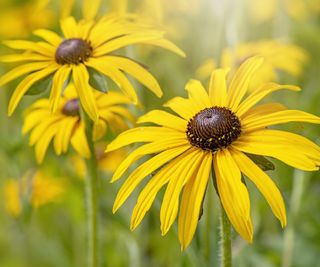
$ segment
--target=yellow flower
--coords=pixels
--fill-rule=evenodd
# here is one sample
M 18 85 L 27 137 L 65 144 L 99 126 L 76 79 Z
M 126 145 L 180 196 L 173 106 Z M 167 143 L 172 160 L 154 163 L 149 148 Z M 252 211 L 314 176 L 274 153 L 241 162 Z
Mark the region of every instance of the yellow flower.
M 248 84 L 263 61 L 262 57 L 253 57 L 244 62 L 235 73 L 229 85 L 225 84 L 228 69 L 218 69 L 212 72 L 208 93 L 198 80 L 191 80 L 186 86 L 189 98 L 175 97 L 164 106 L 171 108 L 178 116 L 159 110 L 154 110 L 139 118 L 138 123 L 153 123 L 160 126 L 144 126 L 131 129 L 121 134 L 107 146 L 106 153 L 133 143 L 146 143 L 135 150 L 120 164 L 111 181 L 117 181 L 133 162 L 149 154 L 154 155 L 132 172 L 119 191 L 112 212 L 116 212 L 132 192 L 147 175 L 153 174 L 138 197 L 131 220 L 131 230 L 136 228 L 152 205 L 157 193 L 163 186 L 167 185 L 160 212 L 161 230 L 164 236 L 177 217 L 179 207 L 180 193 L 182 192 L 178 222 L 180 244 L 183 250 L 189 245 L 195 232 L 212 165 L 214 170 L 218 193 L 223 206 L 233 226 L 244 239 L 251 242 L 253 237 L 249 197 L 246 185 L 242 182 L 241 173 L 254 183 L 267 200 L 274 214 L 280 221 L 282 226 L 286 226 L 286 217 L 285 206 L 280 192 L 275 184 L 245 153 L 274 157 L 296 168 L 309 171 L 319 170 L 320 161 L 320 147 L 302 136 L 284 131 L 268 129 L 268 126 L 294 121 L 320 123 L 320 118 L 299 110 L 288 110 L 278 103 L 271 103 L 254 106 L 268 94 L 281 89 L 299 91 L 299 87 L 266 83 L 243 100 L 248 88 Z
M 49 145 L 52 140 L 55 151 L 57 155 L 67 152 L 70 142 L 73 147 L 81 156 L 90 157 L 90 152 L 86 138 L 84 122 L 81 120 L 79 106 L 80 104 L 74 87 L 71 83 L 66 89 L 63 95 L 55 113 L 51 113 L 50 102 L 48 99 L 41 99 L 35 102 L 26 112 L 22 132 L 25 134 L 31 131 L 29 144 L 35 147 L 36 158 L 38 163 L 42 162 Z M 113 131 L 122 131 L 127 129 L 127 122 L 133 123 L 135 119 L 132 114 L 128 111 L 124 105 L 130 103 L 130 99 L 118 92 L 114 92 L 102 93 L 94 90 L 93 95 L 94 100 L 97 104 L 99 119 L 94 125 L 93 132 L 95 140 L 101 138 L 105 133 L 108 126 Z
M 61 21 L 61 27 L 64 37 L 61 37 L 54 32 L 43 29 L 37 30 L 33 33 L 46 41 L 35 42 L 20 40 L 4 41 L 5 45 L 18 50 L 25 50 L 25 52 L 1 57 L 0 61 L 11 62 L 27 62 L 11 70 L 0 78 L 0 87 L 5 84 L 23 75 L 28 75 L 18 85 L 11 97 L 8 110 L 9 116 L 13 113 L 24 94 L 38 81 L 53 74 L 50 98 L 50 103 L 53 113 L 57 109 L 62 90 L 71 76 L 82 106 L 92 120 L 98 121 L 98 112 L 93 93 L 92 87 L 89 83 L 89 70 L 92 69 L 110 78 L 131 98 L 133 102 L 137 104 L 137 95 L 130 81 L 124 73 L 127 73 L 136 79 L 153 92 L 159 97 L 163 94 L 155 78 L 142 66 L 136 62 L 124 56 L 110 55 L 115 51 L 126 46 L 140 43 L 149 44 L 162 47 L 175 52 L 182 56 L 185 54 L 171 42 L 163 38 L 164 32 L 153 29 L 147 26 L 113 19 L 103 18 L 96 23 L 92 21 L 77 23 L 73 17 L 69 17 Z
M 9 179 L 5 182 L 4 191 L 5 203 L 5 207 L 8 212 L 15 217 L 18 217 L 22 213 L 23 205 L 24 200 L 33 207 L 36 208 L 49 203 L 56 202 L 60 200 L 62 194 L 64 193 L 66 184 L 62 179 L 58 179 L 48 176 L 40 170 L 35 173 L 29 171 L 25 173 L 21 180 Z
M 230 66 L 237 67 L 248 58 L 257 55 L 264 57 L 265 61 L 261 68 L 259 69 L 250 83 L 250 89 L 252 90 L 258 88 L 261 84 L 279 79 L 277 73 L 280 70 L 293 76 L 297 77 L 303 72 L 303 66 L 307 60 L 307 53 L 301 48 L 292 44 L 285 44 L 278 41 L 268 40 L 264 40 L 262 41 L 245 43 L 237 46 L 234 50 L 230 49 L 225 49 L 222 54 L 221 59 L 221 66 L 226 67 Z M 197 71 L 197 76 L 202 79 L 209 78 L 212 71 L 215 67 L 215 63 L 212 59 L 208 59 Z

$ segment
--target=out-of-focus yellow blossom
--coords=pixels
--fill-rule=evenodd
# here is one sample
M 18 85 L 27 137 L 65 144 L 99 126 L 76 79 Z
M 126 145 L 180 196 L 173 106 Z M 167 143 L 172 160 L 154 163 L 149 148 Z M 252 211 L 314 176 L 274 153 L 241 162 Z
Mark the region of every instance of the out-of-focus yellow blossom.
M 0 36 L 3 38 L 9 38 L 24 37 L 30 34 L 34 29 L 38 28 L 47 27 L 53 23 L 54 19 L 54 12 L 47 7 L 46 1 L 38 0 L 32 1 L 27 1 L 20 5 L 13 5 L 8 1 L 1 2 L 0 7 L 0 24 L 2 25 L 0 28 Z M 38 15 L 41 14 L 41 16 Z
M 86 139 L 84 122 L 81 118 L 80 113 L 80 103 L 73 84 L 70 84 L 65 90 L 57 109 L 52 115 L 51 110 L 49 99 L 41 99 L 35 102 L 26 112 L 22 132 L 25 134 L 31 131 L 29 144 L 35 147 L 36 158 L 38 163 L 42 162 L 49 145 L 52 140 L 55 151 L 57 155 L 67 152 L 70 143 L 79 154 L 85 157 L 90 157 L 90 151 Z M 125 105 L 130 103 L 130 99 L 122 94 L 117 92 L 102 93 L 96 90 L 92 93 L 97 104 L 99 119 L 94 125 L 93 134 L 95 140 L 100 139 L 106 132 L 108 127 L 113 131 L 122 131 L 128 129 L 128 122 L 134 123 L 135 119 L 133 115 L 128 111 Z
M 320 0 L 258 0 L 260 1 L 252 0 L 247 0 L 247 5 L 250 15 L 254 22 L 258 23 L 262 23 L 274 19 L 280 12 L 285 13 L 291 17 L 297 20 L 304 19 L 313 14 L 318 14 L 320 11 Z
M 248 58 L 255 55 L 263 56 L 264 60 L 264 63 L 256 73 L 250 84 L 250 89 L 252 90 L 256 89 L 260 85 L 267 82 L 278 80 L 278 71 L 285 72 L 297 78 L 302 73 L 304 64 L 305 64 L 308 58 L 306 51 L 298 46 L 291 44 L 287 44 L 272 40 L 263 40 L 256 42 L 251 42 L 238 45 L 234 50 L 230 49 L 225 49 L 222 54 L 221 59 L 221 67 L 226 67 L 230 66 L 236 68 Z M 212 70 L 216 68 L 216 62 L 212 59 L 207 60 L 198 68 L 197 73 L 198 78 L 203 79 L 208 79 L 212 71 Z
M 28 204 L 35 208 L 37 208 L 43 205 L 61 200 L 62 195 L 64 192 L 66 187 L 66 183 L 64 179 L 49 176 L 45 173 L 41 171 L 34 172 L 32 171 L 27 171 L 20 180 L 14 179 L 8 179 L 5 183 L 4 189 L 5 205 L 6 210 L 13 216 L 18 217 L 22 213 L 23 209 L 23 203 Z

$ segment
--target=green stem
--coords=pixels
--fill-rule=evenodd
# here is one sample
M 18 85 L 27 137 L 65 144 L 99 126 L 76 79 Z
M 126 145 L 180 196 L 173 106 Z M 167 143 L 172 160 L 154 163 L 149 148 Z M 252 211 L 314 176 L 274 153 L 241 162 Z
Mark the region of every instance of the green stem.
M 232 260 L 231 239 L 231 225 L 226 213 L 224 209 L 221 204 L 220 228 L 220 237 L 221 235 L 220 245 L 221 267 L 231 267 L 232 265 Z
M 88 145 L 90 150 L 91 156 L 90 158 L 85 160 L 86 162 L 87 175 L 85 183 L 85 188 L 87 211 L 87 224 L 88 256 L 88 267 L 98 267 L 98 240 L 97 236 L 98 230 L 98 217 L 97 206 L 98 192 L 97 183 L 98 179 L 97 168 L 97 161 L 96 161 L 94 145 L 92 136 L 93 130 L 93 123 L 90 119 L 85 112 L 82 112 L 83 117 L 86 127 L 86 134 Z

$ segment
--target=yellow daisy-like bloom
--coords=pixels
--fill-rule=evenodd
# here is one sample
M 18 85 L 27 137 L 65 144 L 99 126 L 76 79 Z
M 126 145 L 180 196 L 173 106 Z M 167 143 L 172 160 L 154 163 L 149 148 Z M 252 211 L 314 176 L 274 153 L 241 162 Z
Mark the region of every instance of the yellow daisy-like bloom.
M 8 212 L 15 217 L 17 217 L 22 213 L 23 205 L 22 201 L 27 201 L 35 208 L 39 207 L 46 204 L 59 201 L 61 197 L 65 190 L 66 185 L 64 180 L 51 177 L 49 177 L 44 173 L 42 171 L 38 171 L 35 173 L 28 171 L 23 176 L 21 180 L 12 179 L 8 179 L 5 183 L 4 187 L 5 207 Z
M 302 73 L 304 64 L 305 64 L 308 58 L 306 51 L 298 46 L 291 44 L 285 44 L 278 41 L 270 40 L 263 40 L 256 42 L 251 42 L 238 45 L 234 50 L 228 49 L 224 50 L 221 57 L 221 67 L 227 67 L 232 66 L 237 68 L 243 62 L 250 57 L 257 55 L 263 56 L 265 60 L 263 66 L 256 72 L 255 76 L 250 83 L 250 89 L 253 90 L 258 88 L 261 84 L 272 81 L 277 80 L 278 78 L 277 72 L 280 71 L 287 73 L 297 78 Z M 212 59 L 208 59 L 197 71 L 197 76 L 202 79 L 206 79 L 209 78 L 212 71 L 215 67 L 215 63 Z
M 164 32 L 142 25 L 110 18 L 103 18 L 96 23 L 92 21 L 77 23 L 73 17 L 69 17 L 61 21 L 61 27 L 64 37 L 61 37 L 54 32 L 43 29 L 37 30 L 33 33 L 46 41 L 35 42 L 19 40 L 9 41 L 4 41 L 4 44 L 14 49 L 25 50 L 25 52 L 1 57 L 0 61 L 11 62 L 28 62 L 17 67 L 7 73 L 0 78 L 0 87 L 5 84 L 23 75 L 27 75 L 16 88 L 10 100 L 8 111 L 9 115 L 13 113 L 24 94 L 38 81 L 54 73 L 52 80 L 52 85 L 50 97 L 50 105 L 53 112 L 57 110 L 62 89 L 71 76 L 81 103 L 86 112 L 94 122 L 98 120 L 98 111 L 92 87 L 89 83 L 89 70 L 92 69 L 110 78 L 130 97 L 133 102 L 137 104 L 137 95 L 131 83 L 124 72 L 135 78 L 158 96 L 162 95 L 161 88 L 156 80 L 143 66 L 128 58 L 121 56 L 111 55 L 111 53 L 121 48 L 138 43 L 149 44 L 162 47 L 184 56 L 184 53 L 171 42 L 163 38 Z
M 213 165 L 218 193 L 223 206 L 233 226 L 245 240 L 252 242 L 253 232 L 250 211 L 250 203 L 247 188 L 242 179 L 242 173 L 256 185 L 268 202 L 274 214 L 280 221 L 282 226 L 286 226 L 286 215 L 285 206 L 280 192 L 275 184 L 245 153 L 274 157 L 296 168 L 309 171 L 319 170 L 320 161 L 320 147 L 302 136 L 284 131 L 268 129 L 268 126 L 294 121 L 320 123 L 320 118 L 299 110 L 289 110 L 277 103 L 272 103 L 254 106 L 268 94 L 281 89 L 299 91 L 299 87 L 270 83 L 264 84 L 260 89 L 255 91 L 243 100 L 248 88 L 248 84 L 264 60 L 260 57 L 253 57 L 244 62 L 235 73 L 229 85 L 225 82 L 228 69 L 217 69 L 212 73 L 208 93 L 198 80 L 191 80 L 186 86 L 189 98 L 175 97 L 164 106 L 171 108 L 178 116 L 159 110 L 154 110 L 139 118 L 138 123 L 153 123 L 160 126 L 144 126 L 131 129 L 121 134 L 107 146 L 106 152 L 112 151 L 133 143 L 147 143 L 138 148 L 125 159 L 113 175 L 113 182 L 119 179 L 133 162 L 149 154 L 153 154 L 152 158 L 143 163 L 131 173 L 119 191 L 112 212 L 116 212 L 132 192 L 147 175 L 153 174 L 138 197 L 131 219 L 131 230 L 136 228 L 152 205 L 158 191 L 167 184 L 160 211 L 161 229 L 163 235 L 167 233 L 177 216 L 180 202 L 178 224 L 178 235 L 183 250 L 190 244 L 196 229 L 200 212 L 212 166 Z
M 35 102 L 26 112 L 22 131 L 24 135 L 31 131 L 29 142 L 31 146 L 35 145 L 35 151 L 37 162 L 42 163 L 50 142 L 53 140 L 54 149 L 57 155 L 67 152 L 70 143 L 77 152 L 82 156 L 87 158 L 91 156 L 86 138 L 84 121 L 80 118 L 80 105 L 75 88 L 71 84 L 66 89 L 57 108 L 57 112 L 51 113 L 50 102 L 48 99 L 41 99 Z M 96 91 L 93 96 L 96 103 L 99 115 L 99 120 L 94 124 L 93 133 L 95 140 L 101 138 L 105 133 L 108 126 L 113 131 L 122 131 L 128 129 L 127 122 L 134 123 L 135 118 L 127 109 L 124 105 L 130 103 L 130 99 L 120 93 L 116 92 L 103 93 Z

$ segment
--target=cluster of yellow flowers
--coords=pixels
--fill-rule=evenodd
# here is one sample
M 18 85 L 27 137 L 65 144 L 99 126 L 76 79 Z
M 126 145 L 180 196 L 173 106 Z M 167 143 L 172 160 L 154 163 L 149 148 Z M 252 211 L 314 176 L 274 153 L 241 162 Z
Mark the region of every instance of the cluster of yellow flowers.
M 217 66 L 211 61 L 198 69 L 198 75 L 202 78 L 211 77 L 207 90 L 198 80 L 191 80 L 186 84 L 187 98 L 177 96 L 166 103 L 165 107 L 170 108 L 176 115 L 160 110 L 154 110 L 138 118 L 137 124 L 149 123 L 154 124 L 132 128 L 137 120 L 128 107 L 131 103 L 140 105 L 134 84 L 127 75 L 138 81 L 158 97 L 162 97 L 162 90 L 157 80 L 143 65 L 121 53 L 121 49 L 131 45 L 142 44 L 160 47 L 184 57 L 184 52 L 173 43 L 164 37 L 164 32 L 143 22 L 129 19 L 124 16 L 109 15 L 95 19 L 101 1 L 84 1 L 84 20 L 77 21 L 68 15 L 60 21 L 62 35 L 46 29 L 37 29 L 33 33 L 42 40 L 36 41 L 16 40 L 3 42 L 10 48 L 17 50 L 14 54 L 0 56 L 0 61 L 20 64 L 0 77 L 0 87 L 20 77 L 24 77 L 14 90 L 9 103 L 8 114 L 13 114 L 22 98 L 41 80 L 49 79 L 51 83 L 49 99 L 40 98 L 25 112 L 23 134 L 30 133 L 30 145 L 35 146 L 36 160 L 41 164 L 51 141 L 57 156 L 68 151 L 69 143 L 82 157 L 94 157 L 90 151 L 86 132 L 87 122 L 83 117 L 88 116 L 93 122 L 92 139 L 96 141 L 104 137 L 109 128 L 115 131 L 125 131 L 109 144 L 105 152 L 110 152 L 131 144 L 145 143 L 132 152 L 119 164 L 111 181 L 117 181 L 134 162 L 146 155 L 153 155 L 133 171 L 123 184 L 114 202 L 113 213 L 117 210 L 144 179 L 150 178 L 138 198 L 132 215 L 131 229 L 135 229 L 150 208 L 159 190 L 166 185 L 160 213 L 161 231 L 164 236 L 178 217 L 179 239 L 183 250 L 192 242 L 197 225 L 202 204 L 209 180 L 210 173 L 214 174 L 217 192 L 229 219 L 236 230 L 246 241 L 252 242 L 253 230 L 250 212 L 249 193 L 241 175 L 252 181 L 264 196 L 276 217 L 280 220 L 282 227 L 286 226 L 286 213 L 283 199 L 275 183 L 252 159 L 252 154 L 276 158 L 295 168 L 308 171 L 320 170 L 320 147 L 306 138 L 293 133 L 267 128 L 271 126 L 293 121 L 320 124 L 320 118 L 302 111 L 289 109 L 278 103 L 257 104 L 267 95 L 282 89 L 299 91 L 299 87 L 274 83 L 277 68 L 293 75 L 298 75 L 307 59 L 305 52 L 295 46 L 272 41 L 241 45 L 234 50 L 223 50 L 221 66 Z M 122 93 L 114 91 L 102 92 L 108 88 L 101 82 L 107 76 L 121 89 Z M 37 198 L 39 206 L 62 192 L 59 186 L 47 199 Z M 13 201 L 8 204 L 15 215 L 19 214 L 21 207 Z M 10 182 L 11 194 L 19 194 L 17 185 Z M 35 184 L 41 183 L 41 179 L 37 176 Z

